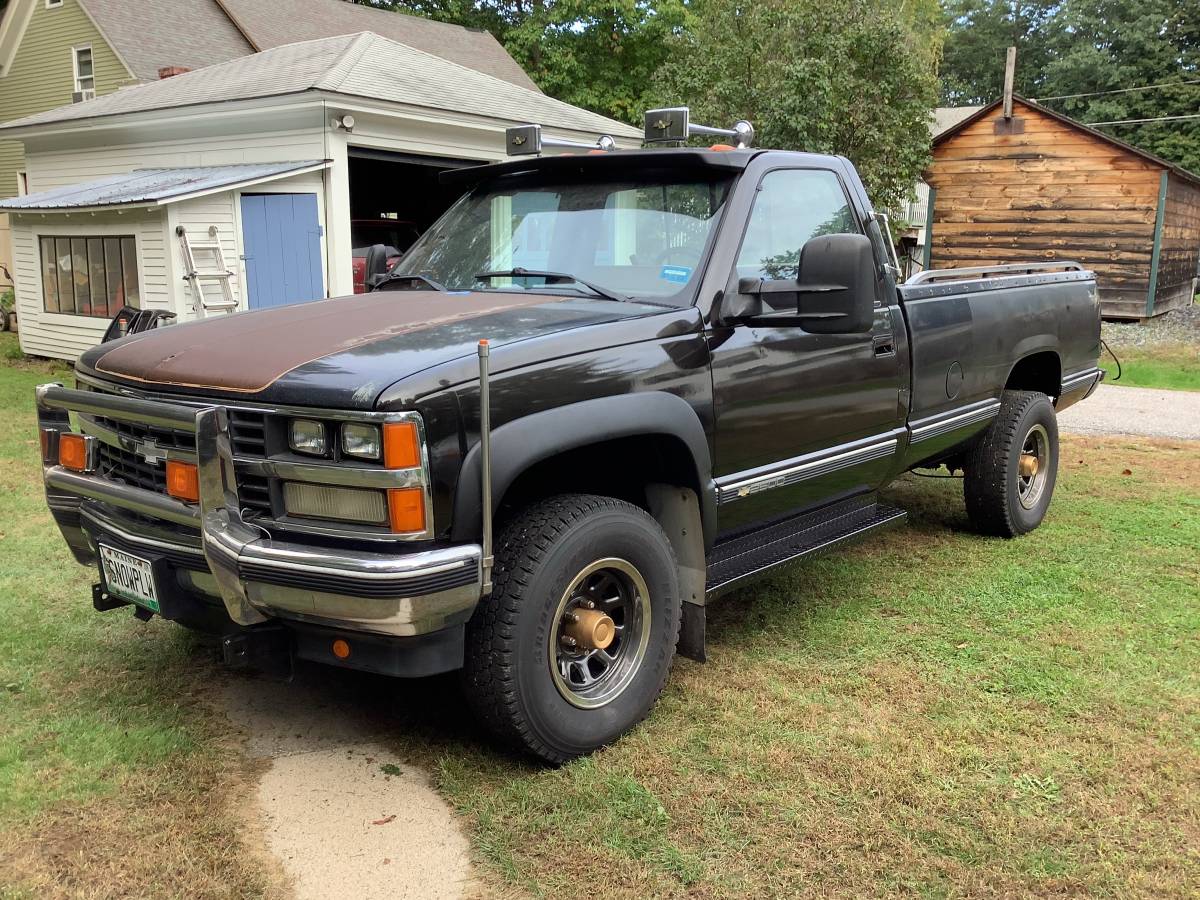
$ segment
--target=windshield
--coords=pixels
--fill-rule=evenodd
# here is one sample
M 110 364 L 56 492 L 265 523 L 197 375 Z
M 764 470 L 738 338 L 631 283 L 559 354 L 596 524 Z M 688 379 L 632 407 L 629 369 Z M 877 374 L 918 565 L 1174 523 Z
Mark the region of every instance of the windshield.
M 731 181 L 730 177 L 690 174 L 680 177 L 548 183 L 530 176 L 505 178 L 481 185 L 458 201 L 409 251 L 395 268 L 396 273 L 422 275 L 450 290 L 506 290 L 587 295 L 604 294 L 681 305 L 691 304 L 698 269 Z M 580 281 L 515 274 L 478 279 L 483 273 L 508 273 L 516 269 L 572 276 Z

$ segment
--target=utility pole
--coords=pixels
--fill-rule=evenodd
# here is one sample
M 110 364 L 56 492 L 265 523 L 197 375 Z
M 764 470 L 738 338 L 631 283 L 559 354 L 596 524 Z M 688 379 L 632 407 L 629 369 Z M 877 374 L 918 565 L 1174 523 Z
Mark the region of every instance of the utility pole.
M 1011 120 L 1013 115 L 1013 92 L 1017 49 L 1015 46 L 1007 48 L 1003 92 L 1003 115 L 1006 120 Z

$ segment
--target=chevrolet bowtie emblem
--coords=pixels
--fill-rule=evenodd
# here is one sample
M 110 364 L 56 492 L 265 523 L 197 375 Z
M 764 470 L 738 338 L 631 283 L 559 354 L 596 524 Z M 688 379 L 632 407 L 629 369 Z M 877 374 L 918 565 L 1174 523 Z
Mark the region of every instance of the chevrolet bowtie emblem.
M 166 459 L 166 451 L 162 448 L 153 440 L 137 442 L 132 451 L 142 457 L 147 463 L 156 464 Z

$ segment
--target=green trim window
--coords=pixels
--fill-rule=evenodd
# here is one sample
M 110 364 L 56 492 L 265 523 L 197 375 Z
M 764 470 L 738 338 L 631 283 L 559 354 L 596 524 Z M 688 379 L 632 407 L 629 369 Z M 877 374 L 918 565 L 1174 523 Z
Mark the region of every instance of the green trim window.
M 141 307 L 137 271 L 136 244 L 134 236 L 82 236 L 78 237 L 44 236 L 40 238 L 43 297 L 45 312 L 101 318 L 111 318 L 124 306 Z

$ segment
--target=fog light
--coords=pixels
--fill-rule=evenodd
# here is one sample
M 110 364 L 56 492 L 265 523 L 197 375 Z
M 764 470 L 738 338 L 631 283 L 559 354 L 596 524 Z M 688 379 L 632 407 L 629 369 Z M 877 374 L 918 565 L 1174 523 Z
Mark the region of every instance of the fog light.
M 95 437 L 74 433 L 65 432 L 60 434 L 59 439 L 58 460 L 60 465 L 71 470 L 86 473 L 95 469 Z
M 328 446 L 325 423 L 320 421 L 304 419 L 293 419 L 289 425 L 289 445 L 294 451 L 308 455 L 323 456 L 327 454 Z
M 169 459 L 166 463 L 166 488 L 168 495 L 178 499 L 193 502 L 199 502 L 198 470 L 196 465 Z
M 386 524 L 389 519 L 388 506 L 383 492 L 378 490 L 339 487 L 298 482 L 284 482 L 283 495 L 286 512 L 293 516 L 361 522 L 369 524 Z
M 341 446 L 344 454 L 358 458 L 377 460 L 381 458 L 382 454 L 381 438 L 379 428 L 372 424 L 346 423 L 341 426 Z

